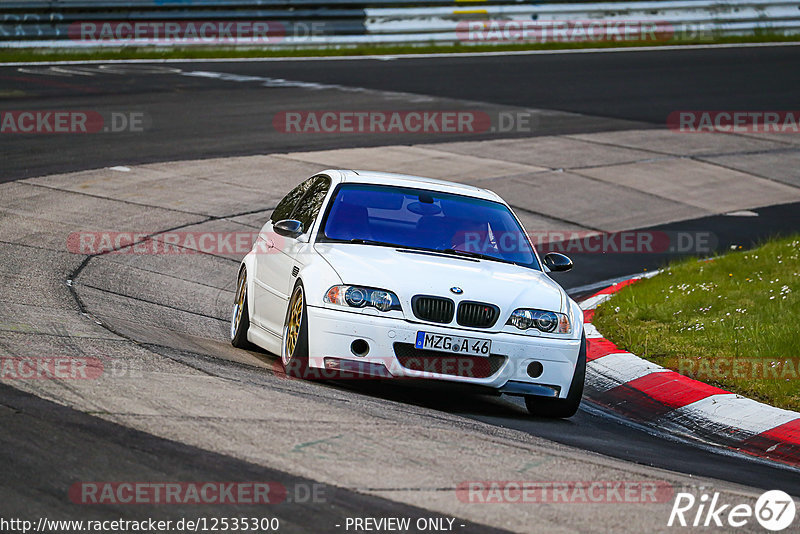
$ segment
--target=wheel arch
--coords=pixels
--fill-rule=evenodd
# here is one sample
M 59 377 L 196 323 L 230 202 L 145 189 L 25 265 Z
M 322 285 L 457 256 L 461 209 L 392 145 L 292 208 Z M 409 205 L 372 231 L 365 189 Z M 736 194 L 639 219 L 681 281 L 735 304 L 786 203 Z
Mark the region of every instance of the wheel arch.
M 306 302 L 310 306 L 320 307 L 324 305 L 323 299 L 325 294 L 330 287 L 343 283 L 342 279 L 329 263 L 320 256 L 316 261 L 309 262 L 301 267 L 295 280 L 292 285 L 292 291 L 299 281 L 303 284 Z
M 254 287 L 255 283 L 255 259 L 252 255 L 252 253 L 248 253 L 243 259 L 237 272 L 237 281 L 243 269 L 246 269 L 247 274 L 246 289 L 248 295 L 255 295 Z M 252 320 L 254 314 L 255 298 L 248 298 L 248 312 Z

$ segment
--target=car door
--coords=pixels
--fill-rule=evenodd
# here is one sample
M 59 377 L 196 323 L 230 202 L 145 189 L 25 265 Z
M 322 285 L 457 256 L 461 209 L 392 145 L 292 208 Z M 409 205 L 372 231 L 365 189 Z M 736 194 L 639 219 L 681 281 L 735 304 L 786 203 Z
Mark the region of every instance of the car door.
M 297 273 L 305 262 L 304 257 L 310 250 L 309 238 L 316 218 L 319 213 L 332 181 L 326 176 L 317 176 L 307 181 L 301 198 L 295 204 L 289 216 L 285 218 L 285 211 L 281 211 L 276 208 L 276 213 L 269 223 L 268 236 L 274 244 L 274 253 L 266 254 L 258 263 L 261 267 L 258 276 L 263 280 L 265 293 L 264 306 L 259 310 L 263 327 L 279 335 L 282 329 L 289 297 L 294 285 Z M 299 220 L 303 225 L 304 233 L 296 238 L 282 236 L 274 232 L 271 224 L 286 218 Z
M 280 336 L 280 329 L 268 317 L 272 315 L 269 310 L 285 308 L 288 297 L 288 278 L 284 275 L 291 270 L 291 261 L 283 250 L 286 238 L 276 233 L 273 228 L 273 223 L 286 219 L 290 219 L 293 211 L 297 204 L 312 185 L 316 177 L 312 177 L 300 184 L 289 192 L 278 204 L 270 218 L 264 225 L 259 233 L 255 257 L 255 267 L 253 296 L 254 298 L 252 322 L 260 326 L 275 335 Z

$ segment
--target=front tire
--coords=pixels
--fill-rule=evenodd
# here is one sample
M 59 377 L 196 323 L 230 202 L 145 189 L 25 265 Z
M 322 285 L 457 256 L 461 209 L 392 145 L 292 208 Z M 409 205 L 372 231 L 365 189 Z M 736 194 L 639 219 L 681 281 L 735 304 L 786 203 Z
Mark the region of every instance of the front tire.
M 230 334 L 231 343 L 234 347 L 246 349 L 252 347 L 247 338 L 250 323 L 249 318 L 247 291 L 247 277 L 246 268 L 242 268 L 239 275 L 235 297 L 231 321 Z
M 531 396 L 525 396 L 525 403 L 528 410 L 532 415 L 550 418 L 568 418 L 573 416 L 577 412 L 580 405 L 584 388 L 586 368 L 587 342 L 584 334 L 582 340 L 575 372 L 573 378 L 567 397 L 564 399 L 556 399 Z
M 306 302 L 303 284 L 298 280 L 290 299 L 286 315 L 281 346 L 281 358 L 286 375 L 297 378 L 306 378 L 308 374 L 308 322 L 306 308 Z

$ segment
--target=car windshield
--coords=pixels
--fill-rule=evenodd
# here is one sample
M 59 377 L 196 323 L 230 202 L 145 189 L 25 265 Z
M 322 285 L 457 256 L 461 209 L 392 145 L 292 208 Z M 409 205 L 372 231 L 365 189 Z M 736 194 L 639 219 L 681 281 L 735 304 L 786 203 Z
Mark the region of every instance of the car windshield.
M 506 262 L 540 270 L 538 261 L 528 240 L 518 222 L 506 205 L 497 202 L 435 191 L 370 184 L 341 184 L 332 200 L 319 235 L 322 241 L 348 242 L 399 247 L 440 252 L 448 254 Z

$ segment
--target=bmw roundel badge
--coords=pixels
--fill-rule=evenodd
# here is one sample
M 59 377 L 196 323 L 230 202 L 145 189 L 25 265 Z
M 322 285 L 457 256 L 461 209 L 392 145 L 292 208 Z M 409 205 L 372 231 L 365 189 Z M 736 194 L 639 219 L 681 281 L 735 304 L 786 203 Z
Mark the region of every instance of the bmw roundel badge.
M 453 293 L 457 295 L 459 295 L 463 293 L 463 289 L 462 289 L 459 287 L 451 287 L 450 290 Z

